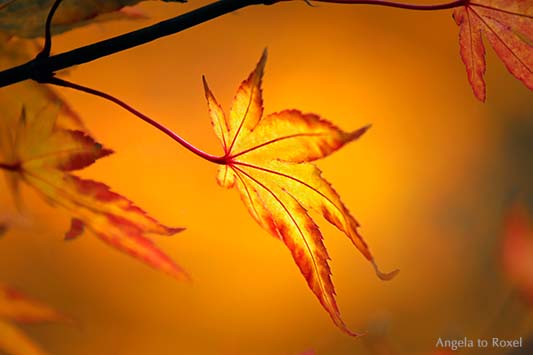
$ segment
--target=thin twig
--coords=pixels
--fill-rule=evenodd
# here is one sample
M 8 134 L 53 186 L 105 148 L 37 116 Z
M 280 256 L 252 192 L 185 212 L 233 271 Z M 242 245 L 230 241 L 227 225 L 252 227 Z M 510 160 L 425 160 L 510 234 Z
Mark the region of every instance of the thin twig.
M 447 3 L 431 5 L 425 5 L 402 3 L 380 0 L 314 0 L 312 1 L 322 2 L 343 4 L 350 5 L 372 5 L 390 7 L 402 9 L 414 10 L 423 11 L 432 11 L 449 9 L 458 7 L 466 5 L 470 0 L 460 0 L 454 1 Z M 284 1 L 292 1 L 290 0 L 281 0 Z
M 48 77 L 55 72 L 63 69 L 82 64 L 144 44 L 179 32 L 244 7 L 262 3 L 262 0 L 221 0 L 168 20 L 137 30 L 63 53 L 38 60 L 33 60 L 25 64 L 0 72 L 0 88 L 19 82 L 30 79 L 41 81 L 40 77 Z
M 63 0 L 55 0 L 55 1 L 50 10 L 47 17 L 45 25 L 45 41 L 43 49 L 37 54 L 36 58 L 37 60 L 50 57 L 52 43 L 51 26 L 53 18 L 58 8 L 62 1 Z
M 116 104 L 162 132 L 180 144 L 188 150 L 204 159 L 217 164 L 226 164 L 227 160 L 226 156 L 215 156 L 207 153 L 201 150 L 190 143 L 171 130 L 155 120 L 135 109 L 121 100 L 109 94 L 90 88 L 80 85 L 55 77 L 50 77 L 45 83 L 69 88 L 94 95 L 105 99 Z

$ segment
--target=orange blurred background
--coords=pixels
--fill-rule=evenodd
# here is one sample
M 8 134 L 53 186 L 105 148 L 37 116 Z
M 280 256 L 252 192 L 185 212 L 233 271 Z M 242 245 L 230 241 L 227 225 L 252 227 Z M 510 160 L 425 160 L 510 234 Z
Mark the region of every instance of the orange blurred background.
M 295 355 L 312 348 L 320 355 L 377 354 L 430 354 L 438 338 L 516 337 L 531 334 L 532 324 L 525 308 L 515 300 L 499 264 L 503 214 L 517 192 L 533 203 L 533 105 L 530 92 L 508 72 L 488 49 L 488 103 L 479 103 L 472 94 L 458 51 L 458 30 L 448 11 L 422 13 L 380 7 L 319 4 L 312 8 L 301 1 L 243 9 L 181 33 L 69 70 L 67 79 L 115 95 L 174 130 L 209 153 L 221 152 L 210 124 L 200 77 L 205 74 L 217 98 L 227 110 L 238 84 L 250 73 L 265 46 L 269 52 L 263 89 L 266 113 L 291 108 L 317 113 L 349 131 L 371 122 L 374 127 L 358 141 L 318 164 L 361 224 L 362 232 L 383 270 L 401 269 L 400 275 L 390 283 L 378 280 L 369 265 L 340 232 L 322 223 L 342 315 L 351 329 L 370 333 L 365 338 L 349 338 L 335 327 L 307 287 L 285 246 L 262 230 L 248 214 L 235 191 L 220 188 L 215 182 L 216 166 L 198 158 L 126 112 L 98 98 L 64 89 L 59 91 L 80 114 L 95 137 L 118 153 L 82 171 L 80 175 L 107 183 L 168 225 L 185 226 L 188 230 L 172 238 L 157 238 L 158 244 L 193 275 L 193 284 L 181 283 L 109 248 L 89 234 L 73 242 L 62 241 L 70 219 L 61 210 L 50 208 L 31 191 L 25 189 L 26 213 L 0 241 L 0 279 L 74 317 L 78 325 L 27 326 L 23 328 L 52 354 L 177 355 Z M 144 3 L 137 7 L 150 18 L 93 25 L 55 37 L 52 50 L 58 53 L 159 21 L 208 3 L 194 0 L 189 4 Z M 0 203 L 11 216 L 16 212 L 2 180 Z

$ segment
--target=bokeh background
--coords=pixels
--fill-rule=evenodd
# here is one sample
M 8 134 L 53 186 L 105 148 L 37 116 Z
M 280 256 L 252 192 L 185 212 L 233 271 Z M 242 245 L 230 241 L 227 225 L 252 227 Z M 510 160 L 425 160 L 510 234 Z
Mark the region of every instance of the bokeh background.
M 361 224 L 363 233 L 382 269 L 401 268 L 401 274 L 392 282 L 379 281 L 366 261 L 337 230 L 322 222 L 342 314 L 351 329 L 369 332 L 364 338 L 350 338 L 337 330 L 307 287 L 285 246 L 262 230 L 249 216 L 235 191 L 220 188 L 215 182 L 216 166 L 194 156 L 157 131 L 107 101 L 62 89 L 61 94 L 77 111 L 96 138 L 118 153 L 81 172 L 82 176 L 106 182 L 168 225 L 187 226 L 187 231 L 172 238 L 157 238 L 159 245 L 194 276 L 191 284 L 181 283 L 107 247 L 89 234 L 69 243 L 62 240 L 69 223 L 68 215 L 45 204 L 32 190 L 24 190 L 25 214 L 17 215 L 3 180 L 0 184 L 0 207 L 14 225 L 0 240 L 0 279 L 74 317 L 76 326 L 60 324 L 22 327 L 53 355 L 177 355 L 295 355 L 311 348 L 321 355 L 367 354 L 382 355 L 433 353 L 438 338 L 528 337 L 532 329 L 530 313 L 504 274 L 500 263 L 504 215 L 518 195 L 527 203 L 533 202 L 533 104 L 531 92 L 508 73 L 492 51 L 488 49 L 488 100 L 484 105 L 473 97 L 458 51 L 458 31 L 449 10 L 423 13 L 379 7 L 320 4 L 310 8 L 303 1 L 243 9 L 181 33 L 62 73 L 70 80 L 111 93 L 158 120 L 208 152 L 221 152 L 209 122 L 200 76 L 205 73 L 217 98 L 227 110 L 238 84 L 250 73 L 265 46 L 269 52 L 264 83 L 265 112 L 291 108 L 317 113 L 348 130 L 372 123 L 372 129 L 359 140 L 318 164 Z M 144 26 L 198 7 L 208 1 L 193 1 L 189 4 L 144 3 L 137 7 L 148 19 L 100 23 L 59 35 L 54 40 L 53 51 L 60 52 Z

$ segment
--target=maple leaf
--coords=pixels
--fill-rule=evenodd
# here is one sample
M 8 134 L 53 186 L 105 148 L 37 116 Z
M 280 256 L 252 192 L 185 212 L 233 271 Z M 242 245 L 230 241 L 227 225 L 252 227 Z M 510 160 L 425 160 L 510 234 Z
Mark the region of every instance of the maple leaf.
M 37 323 L 63 321 L 67 321 L 68 319 L 53 309 L 43 304 L 24 295 L 18 291 L 5 285 L 0 284 L 0 352 L 4 352 L 10 355 L 43 355 L 45 354 L 37 345 L 15 326 L 10 322 L 27 323 Z
M 529 304 L 533 304 L 533 226 L 527 210 L 523 204 L 516 202 L 510 209 L 505 220 L 505 231 L 502 249 L 502 260 L 504 269 L 508 277 L 517 288 Z
M 533 91 L 533 0 L 477 0 L 475 1 L 467 1 L 465 5 L 454 10 L 453 16 L 455 21 L 460 28 L 459 36 L 460 50 L 461 57 L 466 67 L 468 78 L 476 97 L 481 101 L 485 101 L 486 95 L 486 87 L 484 79 L 484 74 L 486 69 L 485 52 L 482 36 L 484 35 L 506 67 L 515 77 L 523 82 L 529 89 Z
M 320 170 L 310 162 L 323 158 L 360 137 L 369 127 L 364 127 L 353 132 L 345 132 L 317 115 L 303 113 L 297 110 L 286 110 L 264 116 L 261 84 L 266 58 L 266 50 L 256 68 L 240 86 L 234 99 L 229 116 L 226 115 L 210 90 L 204 78 L 205 93 L 214 130 L 224 149 L 224 163 L 220 166 L 217 179 L 221 186 L 229 188 L 236 186 L 250 214 L 265 230 L 285 243 L 312 291 L 338 327 L 350 335 L 357 335 L 349 330 L 341 318 L 335 299 L 335 294 L 328 262 L 329 258 L 320 230 L 309 214 L 310 210 L 317 212 L 346 235 L 365 257 L 372 262 L 379 277 L 383 279 L 391 279 L 397 271 L 385 275 L 379 271 L 365 241 L 356 230 L 359 226 L 330 184 L 323 178 Z
M 132 6 L 144 0 L 80 0 L 78 1 L 64 1 L 58 9 L 53 20 L 53 33 L 58 34 L 91 23 L 111 20 L 144 17 L 138 12 L 132 11 L 126 6 Z M 46 18 L 55 0 L 0 0 L 0 30 L 8 34 L 29 38 L 34 38 L 44 36 L 44 26 Z
M 144 235 L 148 233 L 170 236 L 182 230 L 182 228 L 170 228 L 161 224 L 127 199 L 112 191 L 104 184 L 95 181 L 82 179 L 69 172 L 85 168 L 99 159 L 113 152 L 104 148 L 91 137 L 82 131 L 63 129 L 55 125 L 58 109 L 57 105 L 48 105 L 36 117 L 28 118 L 23 110 L 19 120 L 13 120 L 14 124 L 6 124 L 8 120 L 0 120 L 0 168 L 4 168 L 12 189 L 16 193 L 18 184 L 21 180 L 35 189 L 50 203 L 66 210 L 73 216 L 71 229 L 66 234 L 67 240 L 78 236 L 86 229 L 111 246 L 139 259 L 151 266 L 178 278 L 188 277 L 186 273 L 166 255 L 158 249 L 154 243 Z

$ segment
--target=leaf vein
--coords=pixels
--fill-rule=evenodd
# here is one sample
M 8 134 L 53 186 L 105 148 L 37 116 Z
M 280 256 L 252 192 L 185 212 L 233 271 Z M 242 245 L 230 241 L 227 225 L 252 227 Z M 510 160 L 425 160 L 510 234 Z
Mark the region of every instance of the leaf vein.
M 318 267 L 318 264 L 306 238 L 298 223 L 297 223 L 292 214 L 289 210 L 277 195 L 262 183 L 243 170 L 237 167 L 234 168 L 241 172 L 270 194 L 283 209 L 289 217 L 292 222 L 296 227 L 307 250 L 312 261 L 313 268 L 316 273 L 319 286 L 322 294 L 326 295 L 327 293 L 321 277 L 320 276 L 320 271 Z M 323 297 L 332 309 L 337 309 L 330 302 L 328 297 Z M 291 198 L 295 198 L 292 195 L 288 194 Z M 296 200 L 297 204 L 299 202 Z

